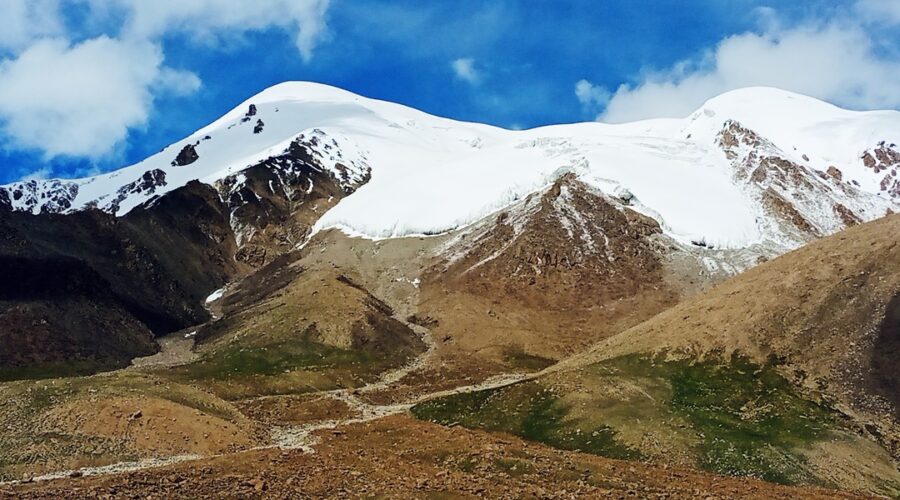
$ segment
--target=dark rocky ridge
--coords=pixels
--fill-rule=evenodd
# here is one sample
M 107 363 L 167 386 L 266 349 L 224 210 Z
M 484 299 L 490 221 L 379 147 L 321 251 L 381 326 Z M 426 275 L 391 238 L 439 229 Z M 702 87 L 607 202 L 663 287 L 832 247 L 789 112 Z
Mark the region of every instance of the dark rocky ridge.
M 893 406 L 895 419 L 900 421 L 900 365 L 898 361 L 900 357 L 900 291 L 887 303 L 885 315 L 879 328 L 879 333 L 872 351 L 872 372 L 869 377 L 872 391 L 890 401 Z
M 6 278 L 0 292 L 0 365 L 10 368 L 59 363 L 88 363 L 99 368 L 125 365 L 133 356 L 151 354 L 156 348 L 151 335 L 165 333 L 205 321 L 209 317 L 202 304 L 204 297 L 243 270 L 232 259 L 236 249 L 226 213 L 213 188 L 195 182 L 165 196 L 152 206 L 139 208 L 120 219 L 95 209 L 67 215 L 35 215 L 5 211 L 0 213 L 0 270 Z
M 0 284 L 0 341 L 3 347 L 0 351 L 0 380 L 19 378 L 87 373 L 97 370 L 121 367 L 132 357 L 151 354 L 157 349 L 152 332 L 129 312 L 111 290 L 111 284 L 83 261 L 65 256 L 28 258 L 3 255 L 0 259 L 0 272 L 5 277 Z
M 340 179 L 323 167 L 318 149 L 321 140 L 314 135 L 309 138 L 302 136 L 295 140 L 283 154 L 268 158 L 236 175 L 229 176 L 218 183 L 219 192 L 231 211 L 231 224 L 236 233 L 240 247 L 236 260 L 256 268 L 268 263 L 283 253 L 291 250 L 307 236 L 313 225 L 324 212 L 369 179 L 368 171 L 357 181 L 338 167 Z
M 12 211 L 6 191 L 0 191 L 0 272 L 8 277 L 0 287 L 0 366 L 7 368 L 6 378 L 89 372 L 125 366 L 135 357 L 154 353 L 157 347 L 152 337 L 206 322 L 210 318 L 203 301 L 214 290 L 291 250 L 308 232 L 320 215 L 359 184 L 346 185 L 323 168 L 315 150 L 299 138 L 283 155 L 272 157 L 220 182 L 216 188 L 196 181 L 149 201 L 121 218 L 93 208 L 64 215 L 45 213 L 37 215 Z M 166 184 L 165 171 L 150 171 L 117 194 L 125 197 L 131 189 L 149 193 Z M 117 211 L 118 197 L 111 212 Z

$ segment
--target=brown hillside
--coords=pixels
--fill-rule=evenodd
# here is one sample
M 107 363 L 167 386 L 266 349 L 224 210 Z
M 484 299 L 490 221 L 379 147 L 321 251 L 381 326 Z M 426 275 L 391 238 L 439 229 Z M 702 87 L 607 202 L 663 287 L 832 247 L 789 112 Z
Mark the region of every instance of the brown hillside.
M 884 433 L 890 427 L 896 428 L 900 398 L 900 364 L 898 360 L 900 300 L 900 215 L 892 215 L 818 241 L 746 272 L 633 328 L 602 342 L 586 354 L 567 361 L 566 366 L 580 365 L 632 353 L 667 352 L 678 357 L 741 354 L 759 361 L 775 360 L 803 386 L 825 392 L 843 404 L 849 412 L 859 412 L 882 421 L 882 430 L 869 429 L 875 434 Z M 889 440 L 896 457 L 898 443 L 895 436 Z

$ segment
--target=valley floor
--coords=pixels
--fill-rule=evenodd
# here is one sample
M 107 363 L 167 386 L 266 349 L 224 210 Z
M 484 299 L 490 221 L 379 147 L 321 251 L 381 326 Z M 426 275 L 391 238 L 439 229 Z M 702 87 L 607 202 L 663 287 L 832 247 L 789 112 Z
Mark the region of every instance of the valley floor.
M 270 428 L 277 444 L 205 457 L 186 455 L 51 474 L 29 480 L 0 485 L 0 498 L 107 497 L 160 498 L 222 498 L 271 497 L 502 498 L 769 498 L 780 496 L 795 498 L 858 498 L 854 495 L 821 488 L 781 486 L 750 478 L 722 477 L 686 468 L 611 459 L 585 453 L 557 449 L 511 435 L 467 429 L 457 425 L 444 426 L 412 418 L 408 412 L 414 403 L 440 397 L 502 387 L 534 377 L 521 373 L 496 376 L 476 384 L 431 392 L 426 378 L 417 395 L 394 391 L 397 382 L 434 362 L 434 346 L 426 329 L 418 328 L 430 347 L 411 363 L 382 375 L 376 382 L 356 389 L 339 389 L 302 395 L 273 395 L 234 401 L 240 410 L 264 428 Z M 164 352 L 141 360 L 125 372 L 156 365 L 161 360 L 184 358 L 186 342 L 182 338 L 163 339 Z M 393 400 L 403 394 L 402 402 L 381 403 L 377 400 Z M 133 404 L 146 407 L 148 400 L 139 398 Z
M 0 486 L 0 498 L 104 497 L 167 498 L 182 496 L 197 498 L 242 498 L 264 496 L 275 498 L 332 497 L 442 498 L 564 498 L 587 497 L 622 498 L 857 498 L 851 495 L 823 489 L 780 486 L 752 479 L 725 478 L 686 469 L 614 460 L 581 453 L 558 450 L 510 436 L 436 425 L 415 420 L 403 414 L 316 432 L 320 440 L 313 451 L 268 449 L 244 452 L 127 473 Z

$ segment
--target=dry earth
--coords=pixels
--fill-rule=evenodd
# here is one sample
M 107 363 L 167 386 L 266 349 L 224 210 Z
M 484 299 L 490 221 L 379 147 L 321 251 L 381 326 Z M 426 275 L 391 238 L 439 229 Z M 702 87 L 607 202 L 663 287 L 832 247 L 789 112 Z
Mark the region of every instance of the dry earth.
M 62 479 L 45 483 L 0 486 L 0 498 L 44 498 L 76 496 L 83 498 L 163 498 L 180 497 L 203 498 L 354 498 L 358 497 L 391 498 L 756 498 L 786 497 L 816 499 L 857 497 L 823 489 L 785 487 L 750 479 L 724 478 L 680 468 L 668 468 L 601 458 L 592 455 L 556 450 L 512 437 L 418 422 L 401 415 L 323 432 L 315 453 L 269 449 L 240 453 L 152 469 L 109 476 Z

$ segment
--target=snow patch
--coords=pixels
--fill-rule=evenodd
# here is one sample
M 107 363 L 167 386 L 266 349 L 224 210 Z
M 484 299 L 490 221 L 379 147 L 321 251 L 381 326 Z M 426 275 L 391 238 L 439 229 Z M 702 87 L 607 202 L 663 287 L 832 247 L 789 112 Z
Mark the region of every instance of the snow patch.
M 215 291 L 206 298 L 205 301 L 206 304 L 210 304 L 223 297 L 227 289 L 226 286 Z

